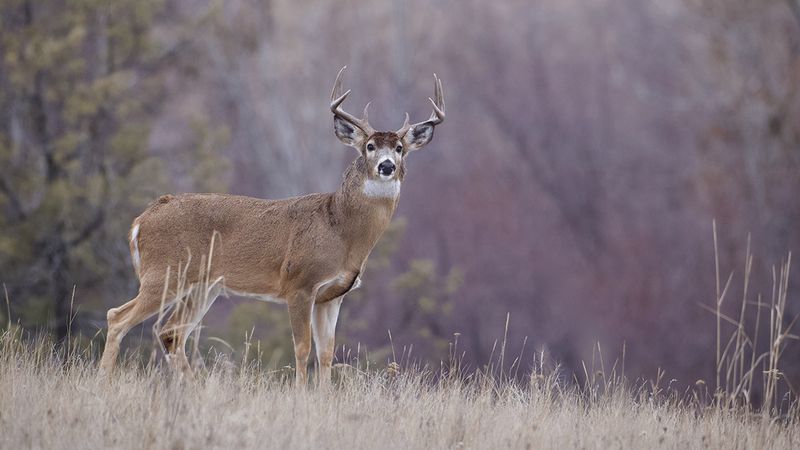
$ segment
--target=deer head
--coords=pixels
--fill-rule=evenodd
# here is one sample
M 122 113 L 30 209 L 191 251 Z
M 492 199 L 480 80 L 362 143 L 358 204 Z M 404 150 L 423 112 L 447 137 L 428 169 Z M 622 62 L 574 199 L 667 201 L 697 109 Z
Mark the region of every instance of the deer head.
M 402 127 L 396 131 L 375 131 L 368 122 L 368 110 L 370 103 L 365 106 L 362 119 L 357 118 L 340 107 L 351 91 L 342 92 L 342 75 L 347 66 L 343 66 L 338 74 L 332 91 L 330 108 L 334 116 L 334 132 L 341 142 L 358 150 L 365 161 L 366 176 L 368 180 L 383 181 L 402 180 L 404 173 L 404 158 L 408 153 L 423 147 L 432 140 L 435 126 L 443 122 L 445 117 L 445 106 L 441 81 L 434 73 L 434 98 L 429 98 L 434 109 L 428 120 L 411 125 L 407 112 Z

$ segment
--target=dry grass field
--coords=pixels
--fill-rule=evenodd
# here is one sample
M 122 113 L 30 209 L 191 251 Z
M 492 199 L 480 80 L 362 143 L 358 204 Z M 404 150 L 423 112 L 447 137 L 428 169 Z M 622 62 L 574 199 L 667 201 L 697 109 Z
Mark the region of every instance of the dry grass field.
M 451 358 L 433 369 L 410 364 L 404 350 L 382 369 L 359 352 L 342 351 L 346 361 L 336 365 L 332 389 L 295 389 L 293 369 L 267 370 L 258 358 L 248 359 L 249 341 L 238 363 L 230 355 L 209 351 L 204 358 L 194 340 L 194 375 L 177 375 L 161 360 L 159 349 L 153 348 L 148 358 L 140 349 L 127 353 L 112 378 L 99 377 L 97 367 L 99 335 L 91 339 L 71 339 L 69 349 L 8 323 L 0 334 L 0 449 L 37 448 L 354 448 L 436 449 L 441 448 L 745 448 L 749 449 L 800 448 L 800 404 L 781 372 L 781 359 L 788 341 L 800 339 L 792 330 L 798 319 L 786 316 L 791 255 L 775 271 L 772 295 L 754 302 L 741 298 L 737 317 L 723 313 L 732 277 L 724 281 L 717 267 L 716 307 L 708 307 L 716 318 L 716 352 L 708 356 L 716 362 L 716 379 L 696 383 L 691 389 L 678 388 L 662 371 L 655 380 L 631 380 L 625 378 L 624 361 L 607 364 L 598 344 L 595 358 L 585 364 L 581 375 L 567 375 L 543 354 L 527 359 L 508 357 L 504 338 L 486 366 L 475 369 L 463 368 L 455 341 L 450 349 Z M 748 255 L 744 272 L 745 287 L 749 280 L 752 257 Z M 160 320 L 153 325 L 154 336 L 161 334 Z M 754 308 L 755 322 L 744 320 Z M 189 294 L 186 302 L 204 301 Z
M 37 448 L 399 448 L 751 448 L 800 448 L 800 422 L 796 404 L 779 414 L 759 413 L 746 406 L 722 407 L 690 395 L 679 394 L 653 381 L 633 387 L 616 375 L 600 373 L 585 387 L 536 371 L 523 382 L 501 382 L 502 377 L 481 372 L 468 376 L 437 376 L 420 369 L 368 371 L 340 364 L 334 389 L 327 391 L 293 389 L 291 372 L 269 372 L 218 360 L 188 379 L 176 379 L 160 364 L 143 365 L 128 358 L 110 382 L 96 376 L 96 361 L 79 350 L 62 359 L 50 344 L 21 339 L 20 334 L 6 331 L 0 340 L 0 449 Z

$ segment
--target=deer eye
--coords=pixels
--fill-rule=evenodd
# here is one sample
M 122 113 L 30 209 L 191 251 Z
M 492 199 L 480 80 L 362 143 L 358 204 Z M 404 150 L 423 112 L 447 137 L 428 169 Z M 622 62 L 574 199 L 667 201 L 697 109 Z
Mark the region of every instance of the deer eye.
M 401 153 L 403 149 L 404 148 L 400 145 L 399 144 L 396 148 L 396 152 L 399 153 Z
M 371 143 L 370 142 L 367 146 L 367 150 L 370 151 L 374 151 L 375 149 L 374 145 Z

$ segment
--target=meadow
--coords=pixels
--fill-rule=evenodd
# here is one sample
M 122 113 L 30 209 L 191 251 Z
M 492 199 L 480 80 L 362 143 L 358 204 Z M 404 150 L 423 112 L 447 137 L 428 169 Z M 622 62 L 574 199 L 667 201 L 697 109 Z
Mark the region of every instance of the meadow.
M 786 343 L 799 339 L 793 331 L 796 320 L 787 313 L 792 254 L 774 271 L 771 296 L 747 296 L 753 258 L 748 251 L 743 273 L 743 295 L 737 304 L 730 301 L 734 273 L 724 279 L 716 257 L 716 298 L 707 322 L 716 324 L 716 347 L 711 355 L 716 367 L 714 380 L 698 380 L 690 386 L 671 378 L 666 370 L 659 370 L 654 379 L 632 378 L 625 373 L 625 347 L 621 359 L 609 360 L 599 342 L 579 373 L 563 369 L 545 350 L 516 355 L 508 354 L 508 314 L 502 339 L 496 340 L 489 360 L 483 366 L 467 366 L 457 333 L 448 350 L 449 357 L 435 366 L 411 356 L 412 348 L 394 349 L 384 361 L 377 361 L 361 348 L 340 347 L 331 388 L 316 388 L 314 377 L 307 387 L 294 386 L 294 368 L 266 364 L 261 345 L 247 338 L 239 351 L 223 352 L 218 347 L 234 348 L 223 340 L 196 332 L 189 344 L 193 371 L 174 370 L 157 338 L 152 345 L 129 346 L 116 370 L 108 378 L 98 372 L 98 356 L 102 347 L 103 329 L 91 337 L 71 335 L 57 344 L 50 334 L 33 332 L 8 321 L 0 336 L 0 448 L 421 448 L 798 448 L 800 444 L 800 403 L 788 377 L 782 371 Z M 207 288 L 191 289 L 169 308 L 203 309 Z M 152 327 L 152 336 L 160 336 L 170 309 L 163 309 Z M 184 289 L 185 279 L 178 277 L 179 290 Z M 146 327 L 139 327 L 146 343 Z M 715 254 L 719 245 L 714 234 Z
M 375 448 L 421 449 L 458 448 L 797 448 L 800 443 L 800 416 L 796 402 L 785 398 L 768 410 L 728 397 L 726 392 L 709 395 L 702 384 L 681 393 L 666 379 L 628 381 L 617 364 L 609 368 L 597 363 L 587 368 L 582 383 L 541 362 L 522 377 L 513 370 L 520 368 L 518 359 L 503 371 L 501 346 L 498 363 L 467 372 L 455 358 L 435 369 L 394 362 L 379 370 L 355 359 L 336 365 L 332 389 L 295 389 L 292 368 L 268 371 L 256 363 L 234 362 L 221 355 L 200 365 L 193 376 L 177 376 L 156 358 L 145 364 L 131 352 L 110 379 L 99 376 L 92 346 L 66 349 L 45 339 L 28 338 L 12 328 L 0 336 L 0 448 Z

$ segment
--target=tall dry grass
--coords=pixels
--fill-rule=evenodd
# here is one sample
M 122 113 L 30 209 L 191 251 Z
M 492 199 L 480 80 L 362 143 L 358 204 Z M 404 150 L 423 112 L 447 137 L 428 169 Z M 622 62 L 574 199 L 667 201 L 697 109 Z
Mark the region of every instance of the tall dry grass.
M 790 252 L 780 265 L 772 268 L 772 291 L 767 301 L 761 294 L 753 295 L 750 291 L 750 281 L 752 273 L 753 256 L 750 249 L 750 239 L 748 235 L 742 279 L 742 295 L 736 310 L 738 314 L 734 316 L 725 313 L 723 307 L 734 277 L 733 270 L 722 285 L 721 279 L 716 223 L 713 223 L 713 234 L 715 257 L 716 298 L 714 308 L 704 307 L 714 313 L 716 319 L 715 402 L 722 407 L 757 410 L 766 415 L 778 415 L 789 409 L 797 407 L 798 390 L 788 382 L 781 370 L 780 362 L 789 341 L 800 339 L 793 331 L 799 316 L 789 317 L 787 310 L 791 256 Z M 723 336 L 725 325 L 733 329 L 725 340 Z M 766 342 L 758 342 L 761 336 Z
M 450 358 L 436 368 L 419 367 L 408 361 L 407 353 L 394 354 L 385 369 L 374 369 L 358 350 L 335 368 L 333 389 L 294 389 L 292 369 L 266 370 L 257 358 L 248 358 L 249 344 L 238 363 L 222 354 L 200 358 L 196 339 L 193 346 L 196 372 L 190 377 L 153 356 L 145 362 L 135 354 L 128 354 L 111 380 L 97 376 L 98 337 L 89 340 L 73 339 L 70 345 L 58 345 L 8 324 L 0 336 L 0 448 L 462 448 L 800 448 L 800 405 L 780 369 L 786 342 L 798 337 L 791 333 L 796 321 L 786 316 L 790 256 L 774 273 L 774 289 L 768 301 L 748 293 L 752 257 L 748 251 L 744 269 L 743 292 L 736 317 L 724 313 L 733 275 L 723 284 L 717 261 L 717 294 L 711 310 L 716 320 L 716 380 L 678 392 L 661 373 L 653 380 L 632 383 L 624 375 L 624 361 L 608 365 L 599 344 L 580 376 L 567 376 L 538 354 L 529 369 L 522 354 L 515 358 L 507 356 L 505 339 L 498 342 L 488 365 L 471 371 L 462 367 L 457 338 L 451 347 Z M 211 280 L 205 280 L 184 303 L 173 304 L 174 311 L 193 317 L 207 306 L 203 294 L 208 292 Z M 151 331 L 155 337 L 165 332 L 162 313 Z M 178 270 L 178 286 L 187 277 Z
M 456 360 L 435 371 L 393 364 L 385 370 L 365 370 L 364 364 L 338 365 L 335 375 L 336 382 L 331 390 L 298 390 L 293 387 L 293 374 L 288 371 L 264 371 L 256 364 L 235 364 L 224 358 L 215 359 L 192 378 L 175 376 L 164 364 L 141 364 L 136 358 L 127 358 L 111 381 L 97 376 L 96 362 L 91 348 L 74 347 L 67 353 L 47 340 L 25 340 L 20 331 L 6 331 L 0 339 L 0 448 L 463 448 L 798 448 L 800 444 L 800 415 L 795 404 L 780 415 L 758 412 L 751 408 L 707 401 L 671 390 L 661 379 L 633 386 L 614 372 L 587 368 L 587 384 L 570 383 L 555 370 L 548 371 L 540 361 L 529 377 L 516 381 L 501 369 L 489 367 L 467 375 L 459 372 Z

